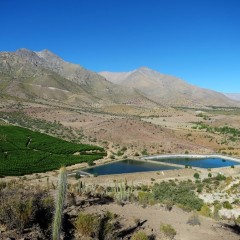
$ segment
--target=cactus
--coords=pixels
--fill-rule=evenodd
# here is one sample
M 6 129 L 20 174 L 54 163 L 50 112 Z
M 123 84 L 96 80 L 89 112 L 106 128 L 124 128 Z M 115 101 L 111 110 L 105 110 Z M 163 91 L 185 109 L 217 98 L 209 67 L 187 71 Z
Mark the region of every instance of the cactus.
M 59 240 L 60 238 L 62 223 L 62 218 L 64 205 L 66 192 L 67 186 L 67 177 L 66 168 L 64 167 L 62 167 L 59 172 L 59 177 L 57 193 L 55 207 L 55 211 L 53 223 L 53 240 Z

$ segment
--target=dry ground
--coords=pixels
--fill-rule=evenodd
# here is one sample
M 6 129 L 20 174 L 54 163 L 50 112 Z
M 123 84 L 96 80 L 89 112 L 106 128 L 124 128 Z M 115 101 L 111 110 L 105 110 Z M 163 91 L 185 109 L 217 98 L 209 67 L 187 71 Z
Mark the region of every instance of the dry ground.
M 198 116 L 198 112 L 192 109 L 184 110 L 179 110 L 171 108 L 166 108 L 150 109 L 124 105 L 118 106 L 112 106 L 106 109 L 100 109 L 88 111 L 85 109 L 74 109 L 38 104 L 33 104 L 25 103 L 21 111 L 30 117 L 37 119 L 42 119 L 52 122 L 56 121 L 71 129 L 77 133 L 81 131 L 84 136 L 82 141 L 103 146 L 109 150 L 109 154 L 114 154 L 123 147 L 128 147 L 124 155 L 129 157 L 146 149 L 149 154 L 172 153 L 183 153 L 187 151 L 190 153 L 214 153 L 223 148 L 227 149 L 226 152 L 230 152 L 228 148 L 234 148 L 231 154 L 240 155 L 239 141 L 223 143 L 226 136 L 214 133 L 208 133 L 204 130 L 200 130 L 192 129 L 196 122 L 202 121 L 207 124 L 213 126 L 223 126 L 226 124 L 236 128 L 240 128 L 240 116 L 238 115 L 203 113 L 207 114 L 210 119 L 205 120 Z M 16 111 L 13 106 L 9 109 L 9 104 L 0 111 Z
M 100 213 L 109 211 L 115 213 L 119 215 L 121 219 L 121 223 L 123 223 L 126 228 L 133 225 L 137 218 L 142 221 L 147 220 L 143 225 L 141 229 L 148 235 L 152 234 L 156 236 L 156 240 L 162 240 L 160 230 L 160 224 L 171 224 L 177 233 L 175 237 L 176 240 L 200 240 L 204 239 L 209 240 L 239 240 L 240 238 L 238 235 L 223 227 L 217 222 L 209 218 L 204 217 L 200 216 L 200 226 L 192 226 L 187 223 L 188 219 L 193 213 L 184 212 L 184 211 L 176 207 L 173 208 L 170 212 L 160 205 L 151 206 L 144 208 L 139 205 L 129 204 L 122 206 L 121 206 L 114 203 L 106 205 L 100 205 L 85 209 L 84 212 L 91 213 Z
M 137 153 L 141 154 L 145 148 L 149 154 L 170 153 L 184 153 L 185 151 L 196 154 L 215 153 L 221 148 L 225 148 L 226 152 L 230 152 L 229 148 L 233 148 L 232 153 L 240 157 L 240 149 L 239 142 L 231 142 L 220 144 L 225 137 L 219 134 L 211 133 L 206 133 L 205 131 L 192 129 L 196 122 L 202 121 L 212 126 L 223 126 L 227 123 L 228 125 L 240 129 L 240 114 L 210 113 L 203 113 L 208 115 L 211 119 L 205 120 L 198 116 L 198 112 L 193 109 L 178 110 L 173 108 L 168 108 L 150 109 L 124 105 L 107 107 L 102 109 L 88 111 L 85 109 L 73 109 L 48 105 L 32 103 L 22 103 L 21 111 L 32 118 L 39 119 L 43 119 L 51 122 L 58 121 L 66 127 L 71 127 L 76 133 L 81 130 L 84 136 L 82 140 L 87 143 L 98 144 L 105 147 L 108 151 L 108 156 L 105 161 L 110 160 L 110 156 L 115 154 L 115 157 L 120 158 L 116 154 L 123 146 L 128 147 L 123 156 L 131 158 Z M 222 228 L 212 219 L 201 217 L 201 225 L 195 227 L 186 224 L 188 217 L 191 215 L 175 207 L 170 213 L 166 211 L 160 206 L 154 206 L 146 208 L 132 204 L 128 204 L 123 207 L 114 204 L 103 206 L 95 206 L 94 208 L 84 209 L 88 212 L 99 212 L 107 210 L 111 211 L 120 215 L 125 223 L 130 225 L 134 218 L 148 221 L 143 226 L 149 234 L 153 233 L 159 235 L 159 223 L 168 223 L 174 226 L 177 232 L 176 240 L 193 240 L 197 239 L 222 240 L 234 240 L 240 239 L 240 237 L 226 229 Z M 195 170 L 189 169 L 174 171 L 169 171 L 163 174 L 155 172 L 136 174 L 130 174 L 110 176 L 102 176 L 94 178 L 87 178 L 83 180 L 88 184 L 112 185 L 114 179 L 119 180 L 124 179 L 135 184 L 152 184 L 153 177 L 157 181 L 164 179 L 172 179 L 176 178 L 183 179 L 191 178 Z M 57 176 L 57 171 L 36 175 L 26 176 L 28 182 L 32 184 L 39 183 L 44 186 L 49 178 L 49 182 L 56 184 Z M 1 107 L 0 111 L 18 111 L 14 102 L 0 102 Z M 227 169 L 223 170 L 227 175 L 240 175 L 239 168 L 232 169 Z M 67 168 L 71 171 L 87 165 L 81 164 Z M 73 183 L 77 180 L 73 178 L 68 180 Z M 208 174 L 203 169 L 201 174 Z

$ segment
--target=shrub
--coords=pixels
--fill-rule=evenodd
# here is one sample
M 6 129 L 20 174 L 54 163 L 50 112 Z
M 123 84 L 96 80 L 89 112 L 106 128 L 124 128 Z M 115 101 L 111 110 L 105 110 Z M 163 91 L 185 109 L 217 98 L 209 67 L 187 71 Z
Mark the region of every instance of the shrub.
M 89 166 L 93 166 L 97 164 L 93 162 L 95 161 L 93 160 L 89 160 L 88 163 Z
M 119 150 L 118 150 L 116 155 L 119 156 L 121 156 L 125 153 L 123 152 Z
M 86 214 L 80 213 L 75 222 L 76 232 L 84 236 L 89 237 L 95 232 L 97 227 L 98 227 L 99 223 L 99 222 L 96 216 L 92 214 Z
M 195 179 L 199 179 L 200 176 L 199 173 L 194 173 L 194 175 L 193 175 Z
M 125 147 L 124 145 L 121 150 L 121 151 L 125 152 L 127 149 L 126 145 Z
M 171 240 L 174 239 L 174 238 L 176 234 L 176 230 L 169 224 L 161 224 L 160 226 L 160 230 L 166 238 L 171 239 Z
M 51 235 L 50 230 L 51 222 L 53 209 L 53 199 L 48 192 L 42 190 L 25 187 L 19 184 L 15 183 L 11 186 L 7 185 L 4 189 L 0 190 L 0 223 L 5 225 L 8 230 L 15 229 L 21 232 L 26 228 L 30 228 L 38 224 L 44 234 L 49 240 Z
M 220 219 L 219 212 L 219 211 L 222 207 L 221 203 L 217 202 L 214 203 L 214 208 L 213 217 L 214 219 L 219 220 Z
M 193 190 L 195 187 L 193 183 L 187 182 L 180 182 L 178 185 L 174 182 L 161 182 L 160 184 L 156 183 L 153 187 L 152 192 L 154 199 L 163 202 L 167 200 L 171 201 L 175 204 L 181 205 L 184 206 L 189 209 L 194 210 L 200 210 L 203 204 L 203 200 L 202 200 L 196 196 Z
M 226 201 L 224 202 L 223 202 L 222 206 L 224 207 L 222 208 L 229 209 L 233 209 L 232 205 L 230 205 L 232 204 L 227 201 Z
M 147 149 L 145 149 L 140 153 L 143 155 L 148 155 Z
M 138 232 L 136 232 L 131 238 L 131 240 L 148 240 L 148 237 L 144 232 L 140 231 Z
M 77 180 L 81 178 L 81 175 L 78 171 L 75 175 L 75 179 L 77 179 Z
M 151 193 L 147 192 L 142 192 L 142 191 L 138 193 L 138 200 L 140 204 L 147 205 L 149 203 L 150 199 L 153 199 L 153 197 Z
M 218 174 L 215 178 L 216 180 L 221 181 L 226 180 L 226 177 L 222 174 L 218 173 Z
M 201 209 L 199 213 L 204 216 L 207 217 L 211 217 L 211 209 L 207 206 L 209 205 L 205 204 L 201 207 Z
M 199 193 L 201 193 L 203 189 L 203 186 L 198 186 L 197 191 Z
M 234 221 L 236 225 L 240 226 L 240 214 Z
M 171 211 L 173 207 L 174 203 L 172 201 L 168 200 L 164 202 L 165 206 L 165 208 L 167 211 Z

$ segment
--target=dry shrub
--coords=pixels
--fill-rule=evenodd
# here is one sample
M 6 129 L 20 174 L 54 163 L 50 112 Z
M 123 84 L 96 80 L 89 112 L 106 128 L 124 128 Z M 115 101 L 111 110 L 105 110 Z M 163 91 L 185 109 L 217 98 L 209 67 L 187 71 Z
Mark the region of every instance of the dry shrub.
M 160 225 L 160 229 L 161 233 L 165 236 L 164 237 L 170 240 L 174 239 L 174 238 L 176 234 L 176 230 L 169 224 L 162 224 Z
M 34 188 L 27 187 L 21 184 L 13 183 L 8 183 L 5 187 L 0 189 L 0 224 L 5 225 L 8 230 L 15 229 L 21 233 L 25 228 L 30 228 L 37 225 L 41 228 L 43 232 L 48 235 L 49 233 L 52 216 L 53 208 L 53 200 L 47 191 L 42 190 Z
M 202 224 L 200 222 L 199 216 L 195 211 L 189 218 L 187 222 L 187 224 L 194 226 Z
M 134 234 L 131 238 L 131 240 L 148 240 L 148 236 L 142 231 L 141 231 L 134 233 Z
M 83 236 L 88 237 L 96 235 L 96 230 L 97 230 L 99 225 L 99 221 L 98 217 L 92 214 L 86 214 L 80 213 L 75 222 L 75 226 L 76 230 L 77 233 L 82 235 Z

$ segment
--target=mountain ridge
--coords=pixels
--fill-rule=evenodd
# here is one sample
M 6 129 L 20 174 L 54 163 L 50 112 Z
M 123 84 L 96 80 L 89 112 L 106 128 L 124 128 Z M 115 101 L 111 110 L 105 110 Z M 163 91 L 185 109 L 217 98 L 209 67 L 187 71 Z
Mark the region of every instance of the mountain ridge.
M 196 107 L 204 105 L 205 106 L 226 106 L 239 105 L 239 103 L 229 98 L 223 94 L 212 90 L 202 88 L 192 85 L 181 79 L 173 76 L 163 74 L 149 68 L 145 67 L 141 67 L 129 72 L 99 72 L 99 74 L 103 76 L 108 80 L 125 87 L 133 88 L 139 90 L 142 94 L 159 103 L 171 105 L 176 106 L 194 106 Z
M 138 103 L 137 99 L 151 105 L 157 105 L 146 98 L 133 89 L 129 89 L 115 85 L 96 73 L 86 69 L 80 65 L 67 62 L 48 50 L 36 52 L 26 49 L 20 49 L 14 52 L 0 52 L 0 83 L 1 81 L 0 91 L 5 94 L 26 99 L 43 99 L 51 101 L 54 100 L 70 104 L 92 106 L 98 106 L 110 104 L 116 104 L 130 102 Z
M 231 99 L 238 101 L 240 101 L 240 93 L 223 93 L 224 95 Z
M 129 72 L 118 73 L 104 72 L 97 73 L 84 68 L 80 65 L 65 61 L 57 55 L 46 49 L 39 51 L 33 51 L 23 48 L 13 52 L 0 52 L 0 88 L 1 94 L 25 99 L 38 100 L 43 99 L 50 102 L 54 101 L 60 104 L 62 103 L 71 105 L 99 107 L 114 104 L 130 104 L 142 107 L 177 106 L 197 107 L 212 106 L 240 106 L 239 102 L 230 99 L 221 93 L 191 85 L 179 78 L 163 74 L 146 67 L 141 67 Z

